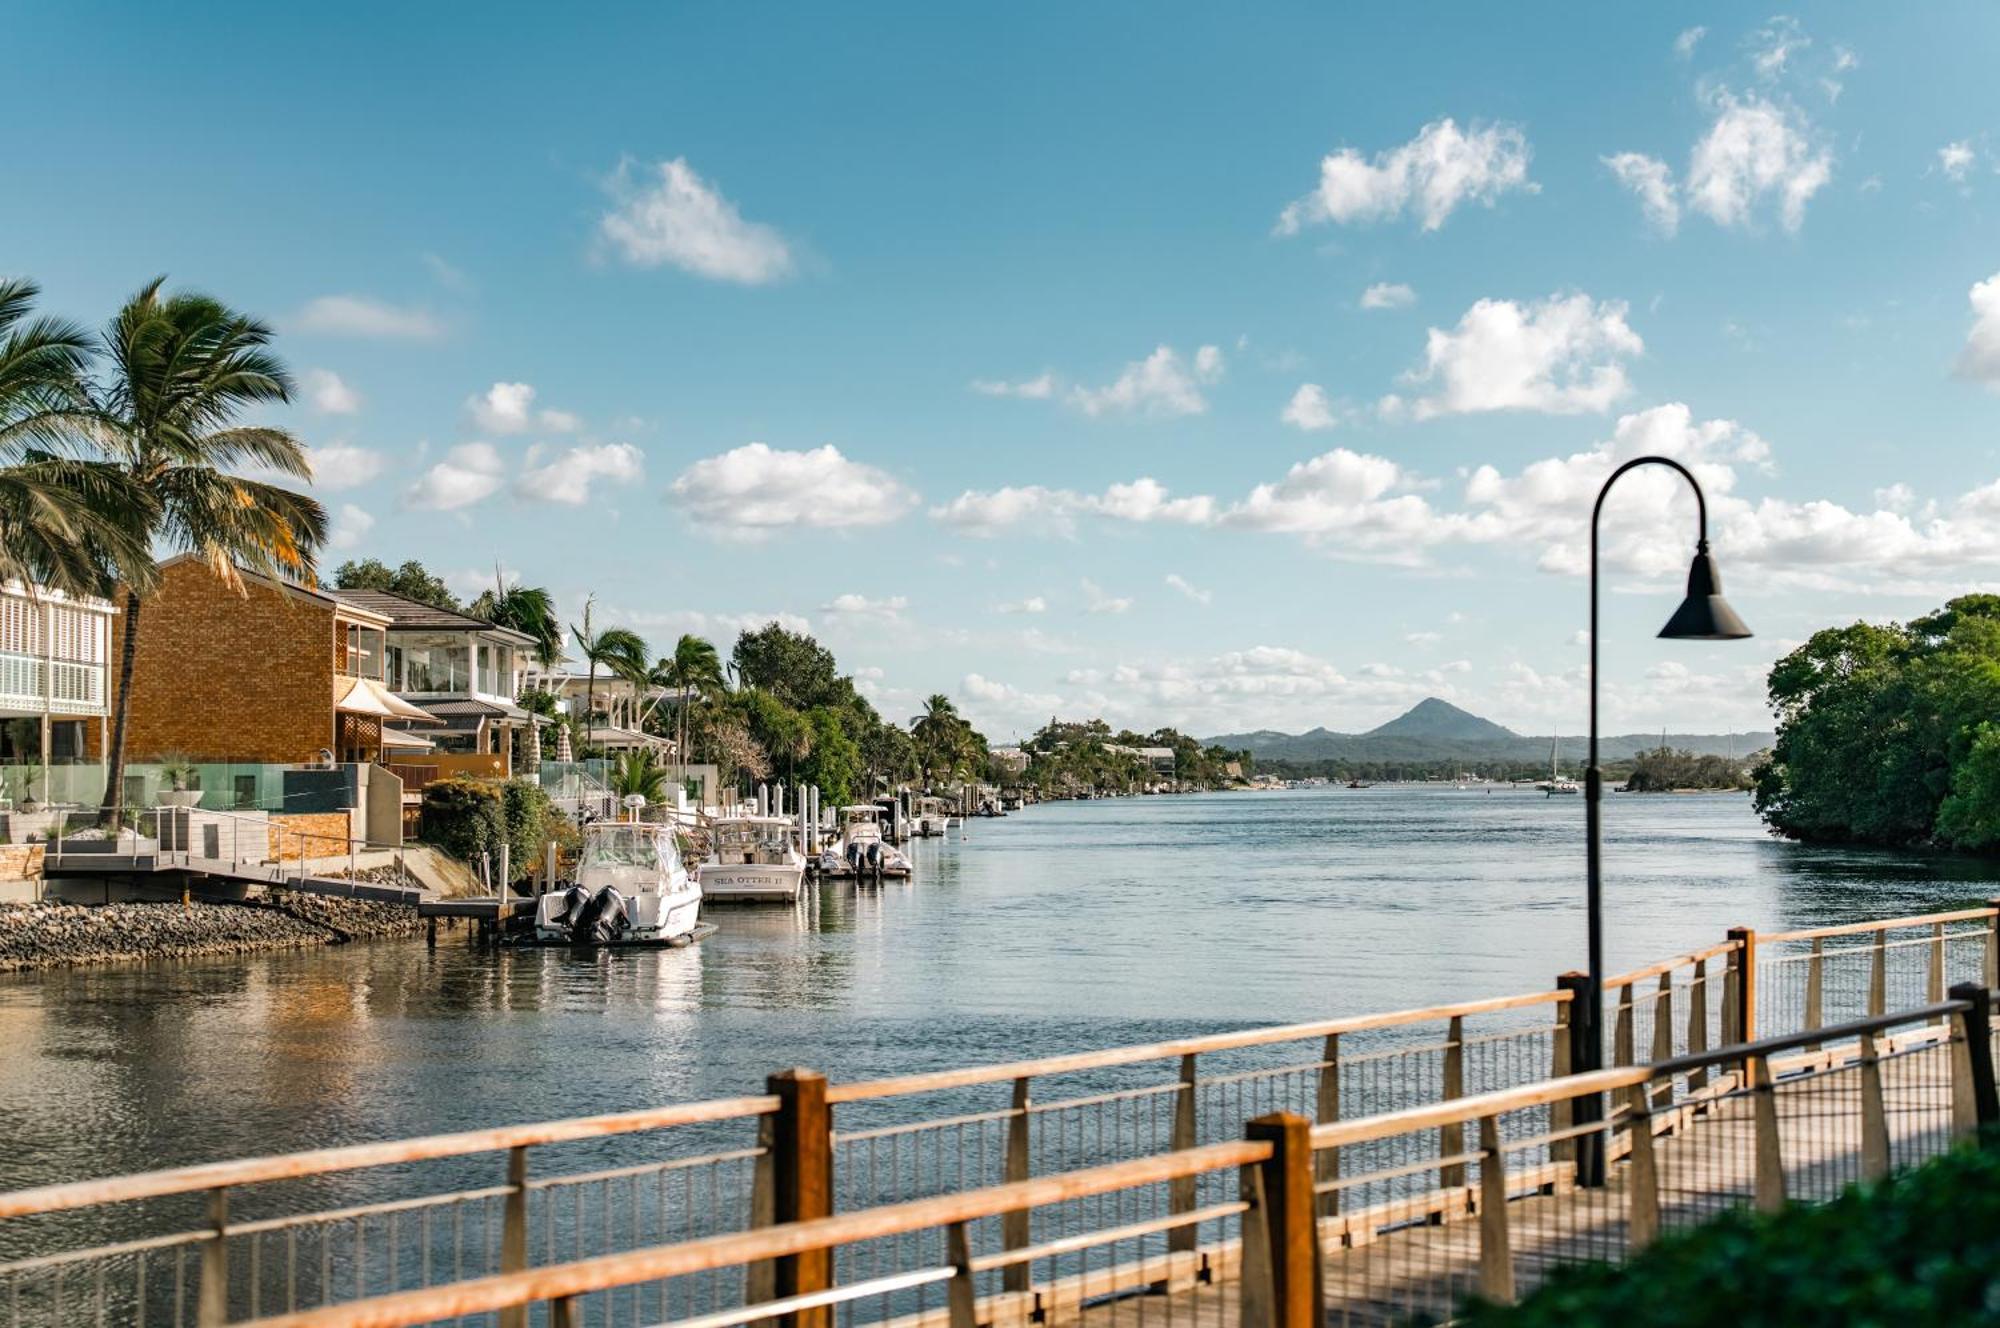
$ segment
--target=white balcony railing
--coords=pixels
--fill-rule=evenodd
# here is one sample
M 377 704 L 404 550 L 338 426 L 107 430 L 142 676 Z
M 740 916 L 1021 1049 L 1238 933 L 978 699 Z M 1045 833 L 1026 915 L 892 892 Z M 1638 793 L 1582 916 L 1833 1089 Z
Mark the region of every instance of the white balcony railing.
M 45 676 L 53 683 L 47 692 L 47 709 L 55 715 L 96 715 L 106 713 L 106 667 L 58 659 L 49 661 L 37 656 L 11 652 L 0 652 L 0 710 L 38 714 L 45 705 Z M 45 668 L 54 671 L 46 676 Z

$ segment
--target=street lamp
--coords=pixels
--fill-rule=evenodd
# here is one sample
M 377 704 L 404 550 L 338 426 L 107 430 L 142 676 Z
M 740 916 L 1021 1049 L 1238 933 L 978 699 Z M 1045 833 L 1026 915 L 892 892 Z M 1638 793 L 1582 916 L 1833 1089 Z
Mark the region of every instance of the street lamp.
M 1622 475 L 1638 467 L 1651 464 L 1664 465 L 1679 473 L 1693 489 L 1698 509 L 1698 540 L 1689 571 L 1685 598 L 1658 634 L 1664 640 L 1738 640 L 1753 635 L 1721 594 L 1720 580 L 1709 552 L 1705 497 L 1695 476 L 1682 464 L 1664 456 L 1641 456 L 1616 467 L 1601 488 L 1592 511 L 1590 541 L 1589 721 L 1589 762 L 1585 778 L 1587 861 L 1588 976 L 1581 1012 L 1587 1026 L 1579 1031 L 1581 1072 L 1603 1068 L 1603 982 L 1601 872 L 1601 810 L 1602 776 L 1599 764 L 1598 681 L 1599 567 L 1599 523 L 1605 498 Z M 1602 1184 L 1604 1160 L 1601 1135 L 1592 1134 L 1581 1140 L 1582 1184 Z M 1578 1123 L 1602 1119 L 1602 1101 L 1595 1096 L 1577 1101 Z

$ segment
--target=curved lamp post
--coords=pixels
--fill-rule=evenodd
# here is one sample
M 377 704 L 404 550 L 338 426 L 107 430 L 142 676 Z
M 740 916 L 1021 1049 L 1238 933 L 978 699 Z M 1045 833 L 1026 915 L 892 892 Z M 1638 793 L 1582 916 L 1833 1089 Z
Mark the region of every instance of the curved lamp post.
M 1665 640 L 1737 640 L 1753 635 L 1723 597 L 1707 539 L 1705 495 L 1693 474 L 1682 464 L 1664 456 L 1642 456 L 1623 463 L 1609 475 L 1596 498 L 1591 517 L 1589 668 L 1589 762 L 1585 778 L 1587 857 L 1588 979 L 1582 1005 L 1587 1027 L 1580 1032 L 1582 1071 L 1603 1068 L 1603 979 L 1601 887 L 1601 810 L 1602 778 L 1599 762 L 1598 687 L 1599 565 L 1598 530 L 1604 500 L 1621 476 L 1638 467 L 1651 464 L 1666 466 L 1679 473 L 1693 489 L 1698 509 L 1698 540 L 1688 576 L 1686 596 L 1657 636 Z M 1603 1183 L 1602 1135 L 1589 1135 L 1580 1141 L 1585 1185 Z M 1577 1114 L 1586 1119 L 1602 1119 L 1602 1103 L 1597 1098 L 1577 1101 Z

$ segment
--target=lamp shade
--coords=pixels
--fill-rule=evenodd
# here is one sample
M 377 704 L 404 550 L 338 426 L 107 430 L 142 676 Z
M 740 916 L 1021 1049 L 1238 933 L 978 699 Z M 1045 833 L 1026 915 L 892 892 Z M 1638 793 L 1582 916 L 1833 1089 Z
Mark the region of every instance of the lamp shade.
M 1733 640 L 1751 637 L 1752 633 L 1721 594 L 1720 580 L 1704 539 L 1699 545 L 1689 571 L 1686 597 L 1658 634 L 1662 639 L 1701 640 Z

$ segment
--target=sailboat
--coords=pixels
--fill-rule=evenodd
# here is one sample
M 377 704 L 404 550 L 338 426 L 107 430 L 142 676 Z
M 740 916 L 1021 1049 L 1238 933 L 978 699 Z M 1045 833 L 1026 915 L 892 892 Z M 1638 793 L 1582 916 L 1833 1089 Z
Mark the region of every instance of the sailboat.
M 1577 795 L 1581 793 L 1581 786 L 1576 782 L 1561 776 L 1559 772 L 1559 746 L 1560 740 L 1559 735 L 1552 738 L 1551 759 L 1551 772 L 1548 780 L 1537 785 L 1547 796 L 1568 795 Z

